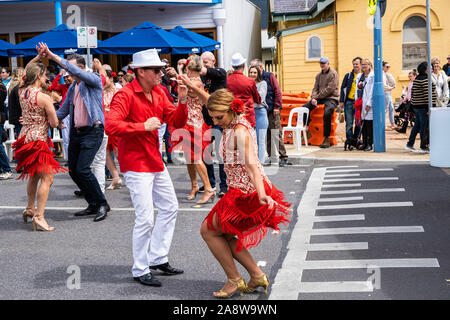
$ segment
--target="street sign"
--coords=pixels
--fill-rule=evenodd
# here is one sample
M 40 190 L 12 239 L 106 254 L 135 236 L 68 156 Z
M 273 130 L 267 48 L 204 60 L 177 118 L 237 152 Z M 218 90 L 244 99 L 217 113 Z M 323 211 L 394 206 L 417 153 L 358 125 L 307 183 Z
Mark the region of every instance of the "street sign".
M 78 48 L 97 48 L 97 27 L 77 27 L 77 42 Z
M 375 14 L 377 7 L 377 0 L 368 0 L 368 2 L 369 14 L 373 16 Z

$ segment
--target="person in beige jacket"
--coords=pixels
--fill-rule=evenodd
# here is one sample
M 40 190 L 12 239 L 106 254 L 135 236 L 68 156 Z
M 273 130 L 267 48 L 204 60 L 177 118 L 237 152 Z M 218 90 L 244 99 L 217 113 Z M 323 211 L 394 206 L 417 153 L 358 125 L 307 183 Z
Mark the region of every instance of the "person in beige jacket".
M 332 116 L 339 102 L 340 95 L 339 88 L 339 78 L 337 72 L 330 67 L 328 58 L 323 56 L 320 60 L 320 66 L 322 70 L 316 75 L 314 87 L 311 96 L 311 100 L 303 106 L 310 110 L 310 112 L 320 104 L 324 104 L 325 109 L 323 117 L 324 123 L 324 139 L 320 147 L 323 148 L 327 148 L 331 146 L 329 137 L 331 132 L 331 126 Z M 308 139 L 312 136 L 307 130 Z M 311 117 L 308 117 L 308 126 L 310 121 Z

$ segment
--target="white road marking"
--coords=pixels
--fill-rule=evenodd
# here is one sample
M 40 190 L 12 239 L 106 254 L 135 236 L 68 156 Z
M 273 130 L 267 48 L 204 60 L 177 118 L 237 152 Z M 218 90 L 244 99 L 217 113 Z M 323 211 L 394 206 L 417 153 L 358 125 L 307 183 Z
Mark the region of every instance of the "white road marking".
M 327 174 L 330 172 L 327 172 L 326 178 L 330 178 L 347 177 L 359 177 L 360 175 L 359 173 L 353 174 L 341 174 L 331 175 Z
M 327 174 L 330 173 L 336 173 L 355 172 L 381 172 L 392 171 L 395 169 L 391 168 L 381 168 L 377 169 L 343 169 L 331 170 L 327 170 Z
M 320 191 L 324 188 L 351 187 L 361 187 L 361 183 L 323 184 L 329 182 L 370 181 L 385 181 L 400 180 L 396 177 L 330 179 L 327 169 L 348 168 L 359 168 L 356 166 L 341 166 L 337 167 L 322 167 L 313 169 L 311 175 L 296 212 L 297 219 L 287 246 L 287 254 L 273 282 L 269 300 L 297 300 L 299 293 L 330 292 L 369 292 L 373 290 L 372 284 L 367 281 L 302 282 L 303 270 L 334 269 L 347 269 L 390 268 L 439 267 L 438 260 L 433 258 L 395 259 L 330 260 L 306 260 L 308 251 L 353 250 L 368 250 L 368 243 L 310 243 L 311 236 L 347 234 L 372 234 L 395 233 L 424 232 L 423 226 L 394 226 L 372 227 L 322 228 L 314 229 L 314 223 L 329 221 L 365 220 L 365 215 L 352 215 L 316 216 L 317 210 L 355 208 L 413 206 L 413 202 L 394 202 L 362 203 L 346 205 L 318 206 L 321 194 L 326 194 L 327 191 Z M 376 189 L 353 190 L 353 192 L 399 192 L 405 190 L 397 188 L 390 191 L 371 191 Z M 330 190 L 330 195 L 335 192 L 344 193 L 349 190 L 340 190 L 336 191 Z
M 349 204 L 335 205 L 321 206 L 317 206 L 317 209 L 322 210 L 335 210 L 346 209 L 365 208 L 369 208 L 390 207 L 409 207 L 414 206 L 412 202 L 378 202 L 373 203 L 363 203 Z
M 362 292 L 373 292 L 373 285 L 371 281 L 342 281 L 338 282 L 302 282 L 300 288 L 299 288 L 301 293 L 327 293 L 334 292 L 339 293 Z
M 347 194 L 368 193 L 372 193 L 399 192 L 403 192 L 406 190 L 403 188 L 383 188 L 381 189 L 357 189 L 341 190 L 325 191 L 321 191 L 322 196 L 323 195 L 328 195 Z
M 392 233 L 405 233 L 424 232 L 423 226 L 398 226 L 394 227 L 354 227 L 332 228 L 322 228 L 310 230 L 303 230 L 312 235 L 331 235 L 354 234 L 369 234 Z
M 318 251 L 351 250 L 367 250 L 368 248 L 368 243 L 366 242 L 350 242 L 346 243 L 321 243 L 307 244 L 305 248 L 309 251 Z
M 352 201 L 363 200 L 363 197 L 361 196 L 357 196 L 359 197 L 343 197 L 327 198 L 323 198 L 319 199 L 319 202 L 330 202 L 347 201 Z
M 345 187 L 361 187 L 361 183 L 356 183 L 354 184 L 336 184 L 326 185 L 322 185 L 322 188 L 328 188 Z
M 353 215 L 339 215 L 319 216 L 315 216 L 314 218 L 314 222 L 325 222 L 344 221 L 348 221 L 365 220 L 365 215 L 361 214 L 357 214 Z
M 328 179 L 323 181 L 324 183 L 333 182 L 342 182 L 361 181 L 385 181 L 398 180 L 398 177 L 379 177 L 375 178 L 359 178 L 341 179 Z
M 345 269 L 364 268 L 364 269 L 372 267 L 383 268 L 434 268 L 440 266 L 437 259 L 433 258 L 406 258 L 404 259 L 366 259 L 344 260 L 325 260 L 305 261 L 303 267 L 305 270 L 322 269 Z

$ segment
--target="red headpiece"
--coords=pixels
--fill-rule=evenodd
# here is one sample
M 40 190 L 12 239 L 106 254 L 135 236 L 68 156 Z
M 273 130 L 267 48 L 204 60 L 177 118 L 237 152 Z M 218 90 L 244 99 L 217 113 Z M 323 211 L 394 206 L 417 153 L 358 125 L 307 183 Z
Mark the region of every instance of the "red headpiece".
M 243 113 L 245 110 L 245 106 L 243 101 L 237 98 L 233 100 L 231 104 L 231 110 L 239 114 Z

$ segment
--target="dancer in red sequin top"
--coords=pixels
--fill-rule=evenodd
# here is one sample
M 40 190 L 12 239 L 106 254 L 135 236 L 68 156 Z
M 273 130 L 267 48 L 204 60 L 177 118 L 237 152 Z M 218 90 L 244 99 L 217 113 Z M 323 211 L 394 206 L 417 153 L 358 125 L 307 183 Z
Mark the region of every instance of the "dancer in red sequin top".
M 38 227 L 44 231 L 53 231 L 54 227 L 49 227 L 44 218 L 44 212 L 50 188 L 53 182 L 53 174 L 59 172 L 67 172 L 54 158 L 52 151 L 53 145 L 48 133 L 49 125 L 54 128 L 58 125 L 58 121 L 52 99 L 47 95 L 41 92 L 41 88 L 45 86 L 47 78 L 45 74 L 46 68 L 42 63 L 32 63 L 27 66 L 23 84 L 19 89 L 19 97 L 22 110 L 23 122 L 21 132 L 18 139 L 13 145 L 17 162 L 17 171 L 24 170 L 18 179 L 28 178 L 27 192 L 28 198 L 27 208 L 23 212 L 24 223 L 28 217 L 32 217 L 33 226 L 33 230 L 36 231 Z M 35 201 L 37 195 L 37 209 L 35 209 Z M 41 182 L 38 188 L 39 181 Z
M 244 103 L 238 99 L 227 89 L 222 89 L 213 93 L 208 100 L 207 109 L 215 124 L 224 128 L 221 150 L 229 190 L 213 208 L 204 221 L 201 227 L 201 234 L 207 245 L 226 273 L 228 280 L 222 289 L 213 295 L 219 298 L 230 298 L 236 291 L 251 292 L 261 286 L 267 291 L 269 281 L 267 277 L 259 268 L 247 249 L 258 245 L 267 233 L 268 229 L 279 230 L 279 224 L 289 222 L 290 204 L 284 200 L 284 194 L 275 188 L 265 174 L 257 155 L 256 133 L 244 115 Z M 237 270 L 234 260 L 238 261 L 250 273 L 250 279 L 247 285 Z

